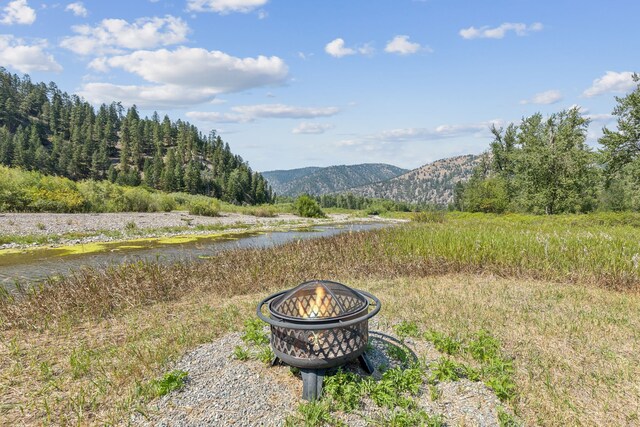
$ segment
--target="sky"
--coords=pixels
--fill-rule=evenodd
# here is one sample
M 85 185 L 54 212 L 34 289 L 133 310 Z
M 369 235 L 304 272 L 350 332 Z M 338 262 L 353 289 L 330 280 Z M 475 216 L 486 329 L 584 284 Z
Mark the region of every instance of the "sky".
M 125 108 L 135 104 L 143 116 L 156 112 L 194 123 L 204 134 L 214 130 L 257 171 L 363 163 L 387 163 L 410 169 L 450 156 L 482 153 L 491 143 L 490 125 L 503 126 L 538 112 L 547 115 L 576 106 L 591 120 L 588 143 L 595 148 L 603 126 L 615 129 L 615 98 L 633 90 L 632 73 L 640 71 L 639 37 L 634 36 L 640 4 L 637 0 L 535 0 L 110 0 L 79 1 L 1 0 L 0 5 L 0 66 L 20 75 L 28 73 L 33 81 L 55 81 L 60 89 L 79 95 L 96 106 L 120 100 Z

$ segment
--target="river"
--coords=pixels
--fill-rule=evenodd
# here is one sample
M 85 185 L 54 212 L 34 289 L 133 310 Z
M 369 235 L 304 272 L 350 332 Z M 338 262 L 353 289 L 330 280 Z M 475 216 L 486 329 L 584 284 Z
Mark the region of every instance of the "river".
M 333 226 L 315 226 L 302 230 L 249 233 L 212 237 L 185 236 L 182 240 L 179 235 L 176 239 L 147 239 L 86 245 L 86 252 L 81 244 L 73 250 L 62 248 L 45 248 L 29 250 L 21 253 L 0 255 L 0 285 L 8 290 L 15 289 L 15 282 L 30 283 L 40 281 L 48 277 L 67 275 L 74 271 L 83 267 L 106 267 L 111 265 L 131 263 L 143 260 L 162 262 L 173 262 L 181 260 L 189 260 L 206 259 L 221 251 L 240 248 L 265 248 L 295 241 L 331 236 L 347 232 L 357 232 L 377 229 L 389 226 L 389 223 L 355 223 Z M 93 252 L 88 246 L 93 246 Z

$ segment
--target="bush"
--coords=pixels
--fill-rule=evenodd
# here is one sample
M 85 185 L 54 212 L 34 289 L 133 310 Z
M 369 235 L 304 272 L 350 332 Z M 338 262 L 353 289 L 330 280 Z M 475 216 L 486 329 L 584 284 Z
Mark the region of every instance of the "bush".
M 310 218 L 325 218 L 326 214 L 323 212 L 318 204 L 314 199 L 307 195 L 299 196 L 294 204 L 294 212 L 300 216 Z
M 220 205 L 217 200 L 202 196 L 200 197 L 194 197 L 190 202 L 188 208 L 189 214 L 193 215 L 210 216 L 218 216 L 220 211 Z

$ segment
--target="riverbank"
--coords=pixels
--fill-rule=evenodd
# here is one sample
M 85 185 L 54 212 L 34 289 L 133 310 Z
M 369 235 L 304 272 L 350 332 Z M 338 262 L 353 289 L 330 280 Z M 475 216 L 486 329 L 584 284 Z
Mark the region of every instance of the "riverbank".
M 344 224 L 356 222 L 401 222 L 402 220 L 373 217 L 363 217 L 346 214 L 329 214 L 327 218 L 305 218 L 290 214 L 277 214 L 272 217 L 262 217 L 230 212 L 223 212 L 217 217 L 190 215 L 186 210 L 160 213 L 92 213 L 66 214 L 44 213 L 8 213 L 0 214 L 0 254 L 5 250 L 21 250 L 41 247 L 45 245 L 64 246 L 82 244 L 112 242 L 146 237 L 151 238 L 161 238 L 185 235 L 206 235 L 214 232 L 231 233 L 251 231 L 269 231 L 286 228 L 296 228 L 324 224 Z

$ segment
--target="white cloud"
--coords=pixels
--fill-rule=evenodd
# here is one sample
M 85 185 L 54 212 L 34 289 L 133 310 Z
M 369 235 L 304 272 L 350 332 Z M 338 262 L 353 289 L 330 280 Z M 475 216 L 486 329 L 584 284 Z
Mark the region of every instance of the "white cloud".
M 200 48 L 180 47 L 173 51 L 162 49 L 153 51 L 145 50 L 137 51 L 127 55 L 115 56 L 107 58 L 99 58 L 90 64 L 94 69 L 119 68 L 138 75 L 147 81 L 155 83 L 207 88 L 214 93 L 236 92 L 255 87 L 280 84 L 287 78 L 288 68 L 282 59 L 276 56 L 268 57 L 264 56 L 241 58 L 234 57 L 219 51 L 210 51 Z
M 42 39 L 38 39 L 32 44 L 28 44 L 23 40 L 10 35 L 0 35 L 0 64 L 13 68 L 23 73 L 27 73 L 35 71 L 48 72 L 58 72 L 62 71 L 61 65 L 57 63 L 52 55 L 45 52 L 47 45 L 47 41 Z
M 214 98 L 217 92 L 213 91 L 208 88 L 186 87 L 178 85 L 119 85 L 108 83 L 95 82 L 84 84 L 79 93 L 82 97 L 95 104 L 108 103 L 115 101 L 120 101 L 126 105 L 130 105 L 135 104 L 140 107 L 147 108 L 159 108 L 184 107 L 205 102 Z
M 236 114 L 213 112 L 207 112 L 191 111 L 186 113 L 186 116 L 192 119 L 201 121 L 205 122 L 224 123 L 245 123 L 253 120 L 247 116 Z
M 203 121 L 222 123 L 244 123 L 251 122 L 261 118 L 283 118 L 288 119 L 311 118 L 332 116 L 336 114 L 340 111 L 338 107 L 303 107 L 280 104 L 260 104 L 258 105 L 252 105 L 236 106 L 231 108 L 231 112 L 226 113 L 212 112 L 203 112 L 193 111 L 186 113 L 187 117 Z
M 326 117 L 336 115 L 340 110 L 336 107 L 300 107 L 281 104 L 261 104 L 257 105 L 236 106 L 232 108 L 233 111 L 252 118 L 303 118 Z
M 633 81 L 632 77 L 633 73 L 628 71 L 622 72 L 607 71 L 604 76 L 598 78 L 593 81 L 592 86 L 587 89 L 583 92 L 583 96 L 588 97 L 592 97 L 606 93 L 624 93 L 634 88 L 636 84 Z
M 605 113 L 601 113 L 599 114 L 586 114 L 585 117 L 593 122 L 608 122 L 614 120 L 614 116 L 610 114 Z
M 75 3 L 71 3 L 66 6 L 65 11 L 69 11 L 72 12 L 75 16 L 86 17 L 87 17 L 88 13 L 88 11 L 85 7 L 82 2 L 73 2 Z
M 385 52 L 398 54 L 403 55 L 407 55 L 412 54 L 418 52 L 422 48 L 419 43 L 413 43 L 409 41 L 409 36 L 405 35 L 397 35 L 391 40 L 387 44 L 385 48 Z
M 380 144 L 399 143 L 413 141 L 430 141 L 465 136 L 489 136 L 491 125 L 500 126 L 503 122 L 500 120 L 493 120 L 489 121 L 472 124 L 452 125 L 441 125 L 434 128 L 402 128 L 383 131 L 375 134 L 366 135 L 362 137 L 339 141 L 337 146 L 358 146 L 367 149 L 371 149 Z
M 0 23 L 8 25 L 16 24 L 29 25 L 36 21 L 36 13 L 34 9 L 28 6 L 27 0 L 15 0 L 8 3 L 6 7 L 3 10 L 4 14 L 0 20 Z
M 339 58 L 342 57 L 355 54 L 357 50 L 350 48 L 346 48 L 344 40 L 341 38 L 337 38 L 325 45 L 325 52 L 332 56 Z
M 562 100 L 562 96 L 559 90 L 550 90 L 535 94 L 531 99 L 525 100 L 520 101 L 521 104 L 533 104 L 544 105 L 553 104 L 558 102 Z
M 60 45 L 76 53 L 85 55 L 94 54 L 92 55 L 123 53 L 123 49 L 145 49 L 182 43 L 187 40 L 187 35 L 190 31 L 189 27 L 185 21 L 177 17 L 168 15 L 163 18 L 155 17 L 148 17 L 137 19 L 133 24 L 121 19 L 103 19 L 98 26 L 83 25 L 73 26 L 72 30 L 79 35 L 64 38 Z
M 180 47 L 172 51 L 164 49 L 153 51 L 141 50 L 130 54 L 105 58 L 98 58 L 91 62 L 90 67 L 98 71 L 107 71 L 112 68 L 119 68 L 136 75 L 153 84 L 144 86 L 133 85 L 123 86 L 106 83 L 91 83 L 84 86 L 83 95 L 89 100 L 97 103 L 120 99 L 125 103 L 149 106 L 159 105 L 186 106 L 213 100 L 216 95 L 223 93 L 239 92 L 250 88 L 281 84 L 285 81 L 288 75 L 288 66 L 278 57 L 259 56 L 255 58 L 238 58 L 219 51 L 208 51 L 204 49 Z
M 221 14 L 226 14 L 234 12 L 244 13 L 248 13 L 266 4 L 269 0 L 188 0 L 187 5 L 187 10 L 197 12 L 213 12 Z
M 489 26 L 485 26 L 478 28 L 473 27 L 473 26 L 466 29 L 460 29 L 459 34 L 465 39 L 488 38 L 501 39 L 505 36 L 507 32 L 512 31 L 518 36 L 525 36 L 532 32 L 542 31 L 544 25 L 540 23 L 534 23 L 530 25 L 527 25 L 523 23 L 504 23 L 499 26 L 491 29 Z
M 329 124 L 314 123 L 308 122 L 302 122 L 292 130 L 292 134 L 323 134 L 328 130 L 333 128 L 333 125 Z
M 267 18 L 269 13 L 264 10 L 259 10 L 258 13 L 258 19 L 262 20 Z
M 346 56 L 358 54 L 366 55 L 370 55 L 374 53 L 374 48 L 368 43 L 355 48 L 346 47 L 343 38 L 337 38 L 329 42 L 325 47 L 325 52 L 330 55 L 334 57 L 339 58 Z

